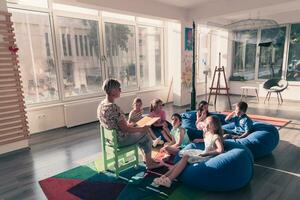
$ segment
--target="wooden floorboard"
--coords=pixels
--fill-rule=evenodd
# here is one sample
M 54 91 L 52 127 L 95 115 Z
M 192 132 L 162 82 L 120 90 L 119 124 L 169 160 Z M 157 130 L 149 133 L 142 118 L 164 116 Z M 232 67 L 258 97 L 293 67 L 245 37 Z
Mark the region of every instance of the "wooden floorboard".
M 66 128 L 60 128 L 33 135 L 30 137 L 30 150 L 22 151 L 15 153 L 10 153 L 4 156 L 0 156 L 0 200 L 37 200 L 46 199 L 38 183 L 38 181 L 52 176 L 59 173 L 77 166 L 82 162 L 86 162 L 94 159 L 100 154 L 100 144 L 98 127 L 98 123 L 92 123 L 68 129 Z M 248 99 L 249 105 L 249 113 L 291 119 L 291 123 L 280 130 L 280 143 L 271 155 L 265 157 L 255 161 L 254 172 L 253 178 L 249 185 L 236 191 L 228 192 L 207 192 L 202 199 L 230 199 L 235 200 L 245 199 L 262 200 L 266 199 L 275 200 L 300 200 L 300 180 L 299 176 L 300 172 L 300 120 L 299 116 L 300 110 L 299 102 L 291 102 L 285 101 L 282 105 L 278 105 L 273 98 L 268 104 L 257 103 L 255 98 Z M 177 107 L 170 104 L 165 106 L 169 119 L 172 113 L 185 111 L 188 107 Z M 239 98 L 234 96 L 231 102 L 237 102 Z M 214 110 L 214 107 L 210 106 L 210 110 Z

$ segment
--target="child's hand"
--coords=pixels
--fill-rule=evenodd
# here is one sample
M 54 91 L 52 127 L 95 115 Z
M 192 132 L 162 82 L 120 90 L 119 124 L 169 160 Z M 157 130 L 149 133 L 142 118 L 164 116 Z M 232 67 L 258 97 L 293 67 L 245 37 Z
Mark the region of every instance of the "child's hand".
M 163 122 L 162 126 L 163 124 L 163 128 L 168 128 L 168 126 L 167 122 Z
M 206 117 L 207 113 L 206 112 L 202 112 L 200 117 L 202 117 L 200 118 L 204 120 L 207 116 Z
M 198 154 L 198 157 L 203 157 L 203 155 L 205 154 L 202 153 Z
M 160 149 L 160 152 L 165 152 L 166 150 L 166 145 Z
M 233 111 L 231 114 L 232 118 L 233 117 L 237 115 L 236 111 Z
M 232 139 L 240 139 L 242 137 L 235 135 L 234 136 L 233 134 Z
M 197 113 L 197 118 L 198 120 L 201 116 L 202 114 L 199 110 Z
M 131 127 L 137 126 L 136 125 L 136 123 L 132 122 L 131 121 L 128 125 Z

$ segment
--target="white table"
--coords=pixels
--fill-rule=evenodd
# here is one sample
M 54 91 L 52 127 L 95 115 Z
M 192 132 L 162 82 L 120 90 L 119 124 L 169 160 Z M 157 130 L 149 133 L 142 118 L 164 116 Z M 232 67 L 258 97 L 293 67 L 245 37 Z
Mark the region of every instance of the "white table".
M 242 100 L 244 96 L 246 101 L 248 94 L 249 89 L 250 90 L 254 90 L 256 94 L 257 100 L 259 103 L 259 98 L 258 94 L 257 87 L 251 86 L 243 86 L 241 87 L 242 91 L 241 96 L 241 100 Z

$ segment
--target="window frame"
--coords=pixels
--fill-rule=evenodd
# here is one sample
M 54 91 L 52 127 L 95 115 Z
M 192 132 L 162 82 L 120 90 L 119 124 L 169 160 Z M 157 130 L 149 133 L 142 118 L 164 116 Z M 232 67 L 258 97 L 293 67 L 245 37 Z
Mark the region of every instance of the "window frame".
M 94 16 L 92 16 L 76 13 L 57 11 L 53 11 L 54 25 L 54 30 L 59 31 L 58 22 L 58 18 L 61 17 L 78 19 L 83 20 L 89 20 L 96 21 L 98 24 L 99 38 L 99 53 L 100 51 L 99 67 L 102 71 L 103 73 L 103 64 L 101 57 L 103 56 L 101 44 L 102 43 L 101 38 L 101 28 L 99 20 L 99 15 L 98 17 Z M 82 94 L 73 96 L 66 97 L 65 92 L 63 80 L 63 72 L 61 59 L 58 56 L 57 59 L 59 71 L 58 73 L 60 77 L 60 81 L 61 95 L 61 101 L 64 102 L 69 102 L 84 99 L 92 98 L 102 96 L 106 94 L 100 89 L 99 88 L 99 92 L 95 92 L 86 94 Z M 58 55 L 62 55 L 62 54 L 59 43 L 59 33 L 55 33 L 56 43 L 56 50 Z M 81 53 L 80 39 L 79 34 L 77 34 L 78 38 L 78 46 L 79 56 L 82 56 Z M 84 44 L 83 45 L 83 57 L 86 57 Z M 102 76 L 104 80 L 108 76 L 100 74 L 100 76 Z M 83 43 L 84 43 L 84 37 L 82 37 Z
M 136 28 L 138 32 L 139 27 L 143 27 L 148 28 L 146 27 L 160 28 L 160 42 L 161 50 L 160 48 L 161 60 L 161 64 L 160 62 L 161 68 L 161 83 L 159 86 L 149 87 L 141 87 L 140 82 L 139 83 L 139 90 L 144 90 L 148 91 L 150 89 L 154 88 L 156 89 L 164 87 L 165 85 L 166 78 L 165 77 L 165 63 L 164 58 L 165 54 L 164 47 L 165 47 L 164 40 L 164 34 L 165 30 L 164 27 L 160 26 L 150 25 L 147 23 L 146 25 L 142 23 L 137 23 L 137 24 Z M 139 64 L 138 66 L 139 70 L 139 74 L 138 75 L 140 80 L 140 59 L 139 54 L 140 52 L 138 50 L 137 56 L 139 60 Z M 139 48 L 139 35 L 137 31 L 137 45 Z
M 289 49 L 290 37 L 291 25 L 295 23 L 291 23 L 289 24 L 281 24 L 277 27 L 273 27 L 274 28 L 285 28 L 285 37 L 284 42 L 283 51 L 282 72 L 281 79 L 286 80 L 287 67 L 288 63 L 288 55 Z M 258 78 L 259 70 L 260 57 L 261 47 L 257 45 L 259 44 L 261 40 L 261 36 L 262 30 L 273 28 L 271 27 L 265 27 L 267 28 L 262 28 L 256 29 L 257 31 L 257 44 L 256 51 L 255 70 L 255 76 L 254 80 L 249 80 L 246 82 L 255 82 L 262 83 L 269 79 L 262 79 Z M 300 85 L 300 81 L 295 81 L 290 85 Z M 233 40 L 229 40 L 229 42 L 233 44 L 234 41 Z M 234 55 L 232 51 L 232 58 L 230 59 L 234 59 Z M 231 76 L 233 72 L 232 67 L 231 66 Z
M 141 92 L 152 91 L 166 87 L 166 59 L 167 51 L 165 43 L 166 41 L 166 19 L 133 13 L 128 13 L 120 11 L 116 12 L 112 11 L 114 13 L 124 15 L 130 15 L 134 17 L 134 21 L 128 20 L 122 20 L 117 18 L 102 16 L 102 12 L 112 12 L 109 10 L 100 8 L 92 8 L 87 5 L 83 7 L 97 11 L 98 15 L 92 14 L 91 15 L 78 12 L 66 11 L 53 8 L 54 2 L 51 0 L 47 0 L 48 8 L 14 4 L 7 3 L 8 9 L 13 9 L 20 12 L 25 11 L 36 13 L 43 13 L 48 15 L 50 31 L 48 37 L 51 41 L 53 54 L 57 85 L 58 99 L 44 102 L 25 104 L 30 109 L 47 106 L 58 105 L 74 101 L 98 97 L 104 96 L 106 94 L 101 90 L 97 92 L 89 94 L 83 94 L 74 96 L 66 97 L 63 81 L 63 75 L 61 57 L 63 53 L 60 47 L 60 38 L 58 26 L 58 17 L 63 17 L 90 20 L 98 21 L 99 41 L 98 46 L 100 55 L 99 66 L 102 72 L 100 75 L 105 80 L 108 76 L 107 66 L 105 62 L 106 57 L 105 44 L 105 22 L 107 22 L 134 26 L 135 36 L 135 48 L 137 88 L 123 91 L 123 93 Z M 140 87 L 140 68 L 139 49 L 138 40 L 139 42 L 138 29 L 139 26 L 152 27 L 160 28 L 161 64 L 161 83 L 159 86 L 149 87 Z M 146 18 L 154 20 L 160 20 L 161 24 L 141 22 L 137 19 L 140 18 Z M 67 33 L 65 34 L 67 57 L 70 57 L 69 52 Z M 77 33 L 77 44 L 79 56 L 81 56 L 79 40 L 79 36 Z M 72 51 L 72 57 L 77 55 L 76 46 L 72 45 L 74 49 Z M 69 6 L 77 6 L 67 3 L 60 3 Z M 74 38 L 69 39 L 75 44 L 75 34 Z M 87 38 L 88 42 L 89 44 L 89 38 Z M 90 49 L 89 45 L 87 49 Z
M 118 24 L 130 26 L 133 26 L 135 33 L 134 37 L 135 37 L 134 43 L 136 44 L 132 45 L 135 47 L 135 51 L 134 52 L 136 61 L 135 64 L 137 69 L 137 57 L 136 41 L 137 35 L 136 31 L 136 27 L 135 23 L 126 23 L 128 22 L 127 20 L 121 21 L 120 22 L 122 23 L 120 23 L 115 20 L 111 18 L 104 18 L 102 22 L 103 31 L 102 35 L 104 43 L 103 44 L 103 48 L 105 60 L 105 64 L 104 65 L 106 73 L 106 77 L 109 77 L 108 71 L 108 67 L 109 67 L 106 60 L 107 60 L 108 56 L 106 50 L 106 42 L 105 37 L 106 39 L 105 28 L 105 23 Z M 138 74 L 136 75 L 137 83 L 137 87 L 133 89 L 122 88 L 122 92 L 124 93 L 135 92 L 139 91 L 139 84 L 138 79 L 139 81 Z M 137 70 L 136 71 L 137 74 Z
M 213 35 L 212 30 L 210 27 L 206 27 L 199 25 L 198 25 L 196 29 L 196 39 L 195 43 L 196 53 L 196 77 L 196 83 L 199 84 L 204 84 L 205 82 L 205 77 L 206 75 L 203 75 L 204 79 L 203 80 L 199 78 L 201 77 L 199 69 L 200 69 L 200 53 L 202 53 L 203 51 L 201 47 L 201 36 L 204 35 L 204 34 L 201 34 L 201 29 L 205 28 L 209 28 L 210 30 L 206 33 L 205 34 L 206 35 L 209 45 L 209 46 L 206 51 L 204 51 L 204 53 L 208 53 L 208 62 L 207 66 L 211 71 L 211 51 L 212 33 Z M 208 79 L 209 76 L 207 75 L 207 79 Z
M 48 39 L 51 39 L 51 43 L 50 41 L 49 44 L 52 44 L 53 57 L 54 61 L 55 70 L 57 81 L 57 85 L 58 99 L 56 100 L 44 101 L 46 102 L 29 103 L 25 102 L 26 107 L 30 109 L 31 108 L 44 106 L 52 104 L 58 104 L 62 102 L 60 82 L 61 81 L 59 75 L 58 70 L 59 72 L 59 67 L 57 61 L 56 41 L 56 40 L 53 23 L 53 17 L 49 9 L 45 9 L 34 7 L 24 6 L 26 7 L 21 7 L 17 5 L 13 5 L 15 6 L 8 6 L 8 12 L 12 12 L 12 10 L 16 10 L 16 12 L 25 12 L 40 13 L 45 14 L 49 17 L 50 36 L 48 34 Z

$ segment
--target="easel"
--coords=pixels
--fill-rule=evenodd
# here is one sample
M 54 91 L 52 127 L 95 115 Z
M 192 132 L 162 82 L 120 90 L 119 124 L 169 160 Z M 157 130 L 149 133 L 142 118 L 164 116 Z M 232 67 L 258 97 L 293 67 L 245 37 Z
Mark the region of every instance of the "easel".
M 220 95 L 227 95 L 228 99 L 229 106 L 230 110 L 232 109 L 231 104 L 229 93 L 229 89 L 226 78 L 224 66 L 221 67 L 221 53 L 219 53 L 219 66 L 215 66 L 215 68 L 211 85 L 208 99 L 208 103 L 210 103 L 210 101 L 211 95 L 215 95 L 214 106 L 216 106 L 217 96 Z M 225 87 L 221 87 L 220 84 L 221 72 L 223 75 L 225 83 Z M 217 83 L 216 87 L 214 87 L 215 77 L 217 73 Z M 220 90 L 225 90 L 225 94 L 220 92 L 222 91 Z

